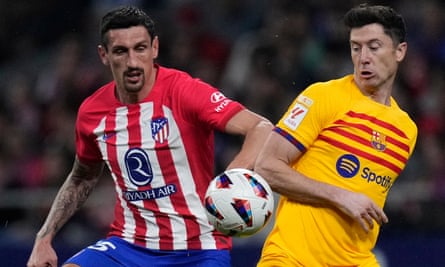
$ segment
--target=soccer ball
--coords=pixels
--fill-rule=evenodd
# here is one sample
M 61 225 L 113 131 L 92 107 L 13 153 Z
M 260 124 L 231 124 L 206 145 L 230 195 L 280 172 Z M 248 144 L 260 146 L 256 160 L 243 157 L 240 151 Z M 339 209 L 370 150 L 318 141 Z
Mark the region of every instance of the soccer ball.
M 231 236 L 241 237 L 250 236 L 258 232 L 267 224 L 273 213 L 274 205 L 273 193 L 267 182 L 258 174 L 250 170 L 239 168 L 227 170 L 216 176 L 211 182 L 206 192 L 204 200 L 204 204 L 209 222 L 221 233 Z

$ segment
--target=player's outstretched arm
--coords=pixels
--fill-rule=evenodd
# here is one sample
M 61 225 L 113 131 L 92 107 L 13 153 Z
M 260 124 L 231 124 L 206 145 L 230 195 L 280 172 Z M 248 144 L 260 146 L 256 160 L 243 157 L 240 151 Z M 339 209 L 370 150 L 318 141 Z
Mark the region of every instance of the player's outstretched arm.
M 227 169 L 235 168 L 239 167 L 240 168 L 253 169 L 256 158 L 269 133 L 270 133 L 273 128 L 272 123 L 267 119 L 253 112 L 246 109 L 239 112 L 229 120 L 226 126 L 226 133 L 240 135 L 244 136 L 244 141 L 240 151 L 228 166 Z
M 354 220 L 367 232 L 374 227 L 374 222 L 381 224 L 386 223 L 388 220 L 382 209 L 377 204 L 364 194 L 350 191 L 325 183 L 307 177 L 290 167 L 302 154 L 296 147 L 287 140 L 273 131 L 269 136 L 259 155 L 255 165 L 255 172 L 259 173 L 269 184 L 274 191 L 298 202 L 313 205 L 329 206 L 338 210 Z
M 37 234 L 35 239 L 34 246 L 26 267 L 46 267 L 50 266 L 57 267 L 57 256 L 51 244 L 54 237 L 60 229 L 83 204 L 96 184 L 102 172 L 104 164 L 98 163 L 89 165 L 83 164 L 76 158 L 73 167 L 66 180 L 58 192 L 47 217 L 42 227 Z

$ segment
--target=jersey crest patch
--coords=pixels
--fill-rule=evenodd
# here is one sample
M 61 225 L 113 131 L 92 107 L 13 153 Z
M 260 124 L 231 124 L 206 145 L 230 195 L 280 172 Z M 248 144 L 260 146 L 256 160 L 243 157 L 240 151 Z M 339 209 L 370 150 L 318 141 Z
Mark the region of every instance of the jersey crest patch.
M 169 134 L 169 130 L 168 119 L 165 117 L 159 117 L 161 118 L 156 118 L 152 119 L 151 124 L 152 138 L 158 143 L 164 143 L 168 138 Z
M 380 151 L 384 151 L 386 148 L 386 136 L 383 134 L 374 130 L 373 130 L 371 142 L 372 147 L 377 150 Z
M 291 130 L 295 130 L 300 124 L 306 115 L 308 111 L 308 108 L 304 105 L 300 103 L 296 103 L 285 118 L 284 120 L 284 124 L 290 128 Z

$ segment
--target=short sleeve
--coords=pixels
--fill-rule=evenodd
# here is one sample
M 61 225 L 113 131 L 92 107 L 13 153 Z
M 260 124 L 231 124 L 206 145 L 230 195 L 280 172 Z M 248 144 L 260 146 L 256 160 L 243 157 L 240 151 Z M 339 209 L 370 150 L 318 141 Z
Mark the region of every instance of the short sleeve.
M 180 91 L 181 95 L 181 109 L 185 117 L 192 120 L 196 120 L 201 123 L 217 130 L 223 131 L 228 121 L 237 113 L 246 108 L 240 103 L 227 97 L 219 90 L 204 82 L 203 82 L 198 79 L 189 79 Z
M 82 105 L 79 110 L 76 122 L 75 131 L 76 154 L 78 158 L 81 162 L 98 162 L 102 160 L 101 154 L 97 145 L 97 141 L 96 140 L 97 136 L 92 133 L 93 131 L 89 129 L 90 125 L 89 120 L 87 114 L 83 112 Z
M 279 121 L 276 126 L 282 131 L 283 131 L 301 145 L 306 148 L 315 141 L 320 133 L 333 117 L 334 113 L 335 113 L 331 102 L 327 93 L 328 88 L 319 84 L 314 84 L 304 90 L 301 94 L 297 96 Z

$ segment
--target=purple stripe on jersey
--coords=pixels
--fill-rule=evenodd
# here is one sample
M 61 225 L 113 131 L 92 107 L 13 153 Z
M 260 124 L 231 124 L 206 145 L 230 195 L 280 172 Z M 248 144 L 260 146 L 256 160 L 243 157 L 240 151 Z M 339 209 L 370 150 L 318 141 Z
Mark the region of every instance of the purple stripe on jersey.
M 306 150 L 306 149 L 303 144 L 302 144 L 292 136 L 284 130 L 278 127 L 276 127 L 272 130 L 279 134 L 285 138 L 290 142 L 299 150 L 302 152 L 305 152 Z

